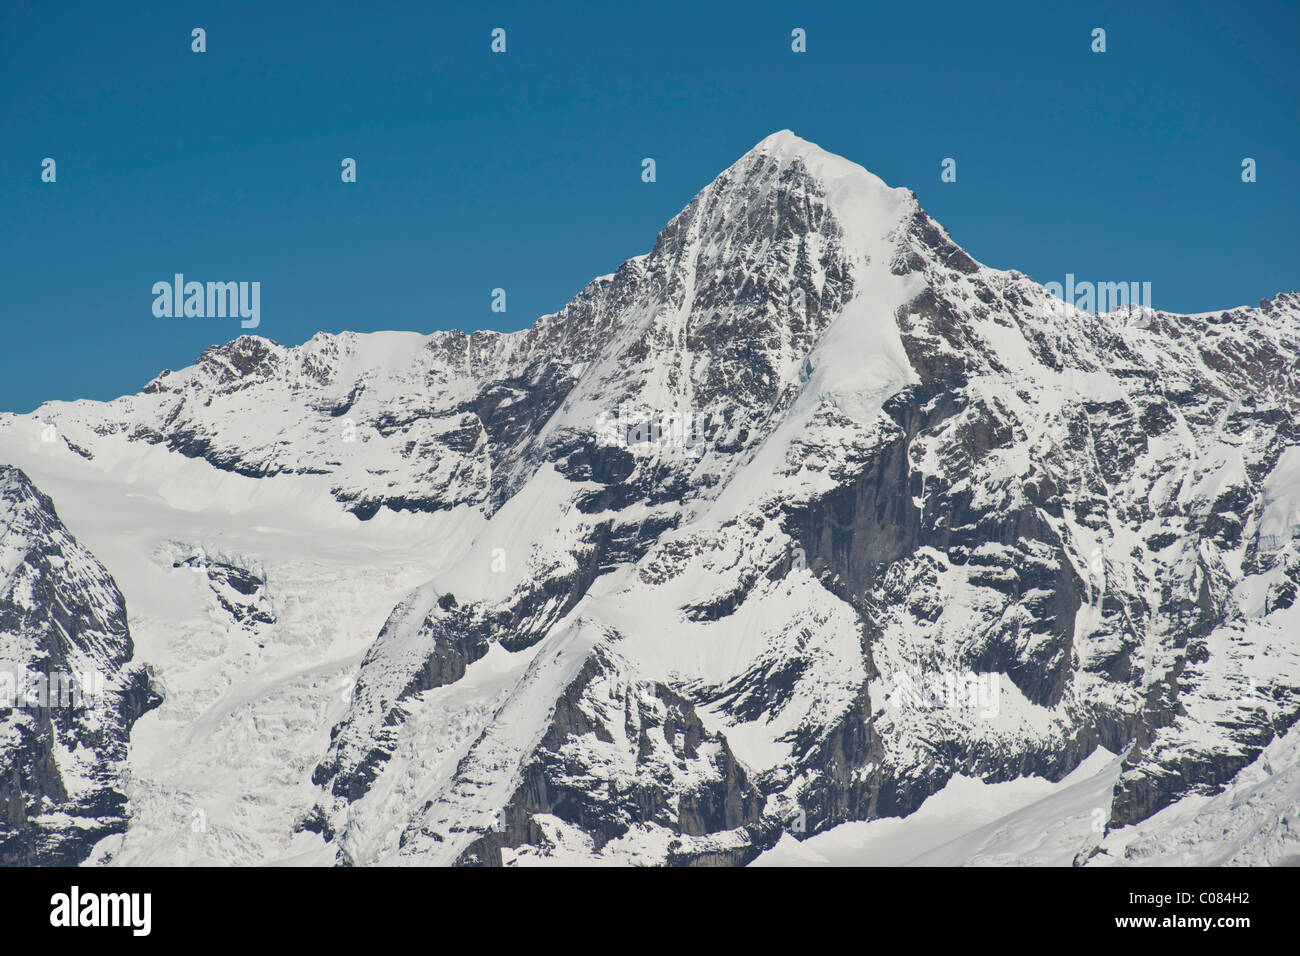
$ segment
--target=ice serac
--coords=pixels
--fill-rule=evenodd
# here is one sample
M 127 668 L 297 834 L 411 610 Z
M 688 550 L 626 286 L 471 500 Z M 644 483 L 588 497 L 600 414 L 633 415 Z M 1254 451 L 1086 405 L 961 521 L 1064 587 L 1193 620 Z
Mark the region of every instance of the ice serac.
M 0 812 L 0 865 L 74 865 L 84 860 L 98 839 L 126 830 L 126 800 L 117 783 L 120 764 L 125 759 L 131 723 L 158 700 L 146 670 L 129 667 L 132 650 L 124 603 L 114 581 L 98 561 L 70 535 L 57 516 L 52 502 L 17 468 L 0 465 Z
M 341 542 L 364 526 L 404 534 L 419 518 L 442 522 L 433 576 L 400 602 L 339 672 L 355 679 L 318 736 L 293 738 L 296 783 L 277 805 L 298 807 L 293 857 L 350 864 L 747 863 L 787 833 L 803 838 L 854 821 L 910 814 L 957 777 L 994 784 L 1032 775 L 1061 782 L 1101 748 L 1123 759 L 1102 814 L 1115 834 L 1184 800 L 1216 794 L 1287 734 L 1300 714 L 1300 295 L 1284 293 L 1253 307 L 1183 317 L 1140 307 L 1093 315 L 1061 303 L 1028 276 L 981 266 L 906 192 L 784 130 L 763 140 L 700 192 L 639 255 L 524 332 L 321 334 L 296 349 L 245 336 L 111 404 L 44 405 L 32 420 L 56 424 L 70 468 L 113 473 L 123 462 L 184 460 L 239 482 L 241 508 L 298 494 Z M 984 696 L 908 694 L 978 676 Z M 279 604 L 257 633 L 294 627 L 293 606 Z M 1297 852 L 1282 833 L 1266 851 L 1281 860 Z

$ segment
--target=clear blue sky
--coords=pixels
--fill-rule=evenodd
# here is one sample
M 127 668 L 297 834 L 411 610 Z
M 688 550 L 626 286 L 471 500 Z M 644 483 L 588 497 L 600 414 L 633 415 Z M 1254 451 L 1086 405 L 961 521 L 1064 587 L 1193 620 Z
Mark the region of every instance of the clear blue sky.
M 44 399 L 107 398 L 136 391 L 161 369 L 189 365 L 204 347 L 240 335 L 238 319 L 155 319 L 151 285 L 182 271 L 189 279 L 261 281 L 261 335 L 295 345 L 320 330 L 520 328 L 562 305 L 590 279 L 649 249 L 658 230 L 705 184 L 768 133 L 785 127 L 915 192 L 925 206 L 977 260 L 1049 280 L 1151 281 L 1156 307 L 1187 312 L 1249 304 L 1300 284 L 1300 4 L 1287 2 L 1053 3 L 531 3 L 527 4 L 192 2 L 60 3 L 6 0 L 0 7 L 0 322 L 0 410 L 28 411 Z M 340 182 L 341 158 L 357 158 L 358 183 Z M 490 53 L 490 30 L 507 29 L 507 54 Z M 956 184 L 939 181 L 944 156 L 958 160 Z M 507 313 L 489 311 L 494 287 L 508 289 Z M 207 53 L 191 53 L 190 30 L 207 29 Z M 1241 183 L 1241 159 L 1257 159 L 1258 182 Z M 1107 29 L 1107 53 L 1090 52 L 1092 28 Z M 57 183 L 40 182 L 42 158 L 57 159 Z M 808 53 L 790 52 L 792 28 L 806 29 Z M 641 182 L 641 159 L 656 159 L 657 183 Z

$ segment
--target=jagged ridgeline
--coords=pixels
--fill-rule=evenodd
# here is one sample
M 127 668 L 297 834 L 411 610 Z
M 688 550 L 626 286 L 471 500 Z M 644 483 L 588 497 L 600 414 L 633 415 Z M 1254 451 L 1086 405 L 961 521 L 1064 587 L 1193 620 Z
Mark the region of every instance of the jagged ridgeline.
M 441 864 L 584 862 L 703 865 L 748 863 L 783 839 L 805 839 L 848 822 L 909 815 L 960 776 L 996 783 L 1034 775 L 1056 783 L 1113 754 L 1113 767 L 1062 862 L 1110 851 L 1103 838 L 1189 796 L 1213 796 L 1286 735 L 1300 714 L 1300 372 L 1300 296 L 1288 292 L 1251 308 L 1176 316 L 1139 304 L 1101 315 L 1080 311 L 1023 274 L 979 265 L 903 190 L 785 131 L 766 138 L 698 194 L 638 256 L 523 332 L 320 334 L 297 348 L 246 335 L 112 403 L 51 404 L 0 426 L 0 453 L 111 488 L 153 489 L 158 541 L 196 541 L 219 526 L 223 548 L 249 559 L 212 564 L 185 624 L 189 653 L 157 656 L 162 677 L 200 688 L 203 706 L 171 695 L 151 720 L 171 729 L 178 770 L 156 773 L 118 859 Z M 225 774 L 238 774 L 247 799 L 212 836 L 168 843 L 166 825 Z M 1223 850 L 1225 858 L 1271 860 L 1290 845 L 1276 818 Z M 53 449 L 30 438 L 44 424 L 58 430 Z M 163 572 L 191 573 L 168 551 Z

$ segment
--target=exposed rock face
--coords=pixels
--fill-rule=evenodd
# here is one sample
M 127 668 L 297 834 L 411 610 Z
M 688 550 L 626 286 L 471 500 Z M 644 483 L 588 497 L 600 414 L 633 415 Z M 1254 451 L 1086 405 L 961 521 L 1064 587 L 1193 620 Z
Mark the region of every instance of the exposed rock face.
M 445 569 L 398 604 L 364 656 L 349 699 L 307 775 L 319 790 L 300 820 L 342 863 L 528 864 L 555 860 L 709 865 L 745 863 L 786 830 L 806 836 L 848 821 L 909 814 L 959 773 L 994 783 L 1032 774 L 1059 781 L 1100 746 L 1126 758 L 1107 813 L 1112 827 L 1142 820 L 1182 796 L 1219 790 L 1300 716 L 1300 295 L 1280 295 L 1256 308 L 1184 317 L 1137 308 L 1096 316 L 1062 303 L 1025 275 L 980 266 L 906 193 L 786 132 L 767 138 L 699 194 L 662 230 L 651 251 L 592 283 L 564 309 L 520 333 L 321 335 L 294 349 L 249 336 L 206 352 L 194 367 L 158 377 L 139 397 L 48 410 L 88 462 L 104 447 L 169 450 L 239 475 L 293 481 L 375 528 L 394 513 L 472 516 L 473 531 L 440 539 Z M 274 626 L 255 579 L 233 567 L 210 572 L 223 607 L 243 626 Z
M 419 693 L 457 681 L 464 676 L 468 665 L 481 658 L 488 651 L 491 624 L 476 620 L 427 585 L 396 607 L 362 664 L 346 719 L 332 730 L 330 754 L 313 772 L 313 782 L 320 786 L 328 785 L 334 796 L 354 801 L 363 795 L 392 751 L 392 728 L 403 720 L 403 703 Z
M 550 854 L 567 840 L 579 839 L 584 851 L 599 856 L 604 847 L 633 830 L 670 834 L 665 862 L 676 865 L 712 864 L 724 853 L 732 863 L 743 863 L 757 854 L 763 801 L 719 734 L 707 731 L 691 704 L 661 683 L 629 680 L 626 664 L 599 645 L 555 704 L 552 720 L 531 760 L 521 770 L 522 781 L 501 814 L 502 823 L 471 844 L 457 859 L 462 864 L 501 865 L 503 850 Z
M 120 762 L 125 759 L 130 725 L 159 700 L 145 671 L 128 667 L 133 650 L 123 600 L 114 581 L 92 555 L 73 538 L 59 520 L 52 502 L 16 468 L 0 465 L 0 863 L 7 865 L 76 865 L 87 856 L 97 839 L 126 829 L 126 801 L 116 782 Z

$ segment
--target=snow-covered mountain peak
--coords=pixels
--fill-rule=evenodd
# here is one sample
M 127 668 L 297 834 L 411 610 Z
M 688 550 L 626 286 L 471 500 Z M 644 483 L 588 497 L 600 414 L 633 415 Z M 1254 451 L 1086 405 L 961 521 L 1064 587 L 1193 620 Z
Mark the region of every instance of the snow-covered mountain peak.
M 801 137 L 787 129 L 775 132 L 761 140 L 742 157 L 736 165 L 747 163 L 764 156 L 783 168 L 797 163 L 806 168 L 813 178 L 827 185 L 851 182 L 860 190 L 896 193 L 903 196 L 910 196 L 910 191 L 900 187 L 891 187 L 863 166 Z
M 901 221 L 920 208 L 909 190 L 892 187 L 863 167 L 798 136 L 786 129 L 765 137 L 710 183 L 680 215 L 688 215 L 697 206 L 712 206 L 721 210 L 721 218 L 709 220 L 711 239 L 727 234 L 728 213 L 740 213 L 743 225 L 752 225 L 755 213 L 763 211 L 773 190 L 780 196 L 775 207 L 791 212 L 789 226 L 797 230 L 800 226 L 842 242 L 850 256 L 864 255 L 895 232 Z M 801 203 L 807 206 L 806 215 L 799 215 Z

